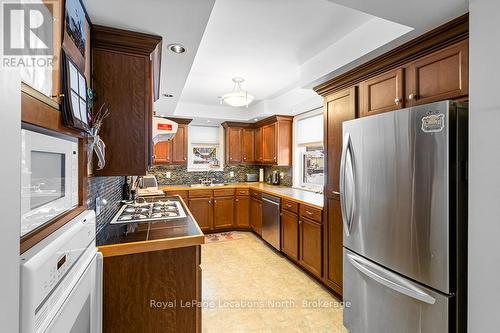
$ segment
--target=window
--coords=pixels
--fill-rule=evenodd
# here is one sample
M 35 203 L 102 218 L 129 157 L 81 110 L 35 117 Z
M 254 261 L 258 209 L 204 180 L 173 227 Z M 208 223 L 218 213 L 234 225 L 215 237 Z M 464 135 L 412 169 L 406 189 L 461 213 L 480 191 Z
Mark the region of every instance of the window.
M 188 166 L 188 172 L 207 171 L 223 171 L 223 163 L 222 159 L 223 155 L 223 142 L 220 141 L 223 139 L 223 131 L 222 127 L 213 127 L 207 126 L 189 125 Z
M 322 109 L 319 109 L 296 116 L 294 120 L 294 152 L 293 175 L 293 185 L 298 188 L 305 189 L 317 192 L 322 192 L 325 181 L 324 170 L 325 166 L 323 146 L 323 114 Z
M 302 164 L 301 187 L 308 187 L 312 188 L 317 186 L 322 187 L 324 184 L 324 159 L 323 146 L 316 145 L 306 146 L 302 149 Z

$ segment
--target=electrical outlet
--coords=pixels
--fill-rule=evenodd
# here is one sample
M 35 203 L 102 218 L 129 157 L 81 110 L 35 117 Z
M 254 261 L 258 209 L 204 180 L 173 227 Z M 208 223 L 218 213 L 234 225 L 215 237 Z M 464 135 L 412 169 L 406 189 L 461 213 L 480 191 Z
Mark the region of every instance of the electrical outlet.
M 284 172 L 281 172 L 280 175 L 280 179 L 284 179 Z
M 169 179 L 171 178 L 171 172 L 166 172 L 166 178 Z
M 97 217 L 101 212 L 101 211 L 106 204 L 107 204 L 107 200 L 105 199 L 101 199 L 101 197 L 96 197 L 95 202 L 95 212 Z
M 234 171 L 230 171 L 230 177 L 233 178 L 234 176 Z

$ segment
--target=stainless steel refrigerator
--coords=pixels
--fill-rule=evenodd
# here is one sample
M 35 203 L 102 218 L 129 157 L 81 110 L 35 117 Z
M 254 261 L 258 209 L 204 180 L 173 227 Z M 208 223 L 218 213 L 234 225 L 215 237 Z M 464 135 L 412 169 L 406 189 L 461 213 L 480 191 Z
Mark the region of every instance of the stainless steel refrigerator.
M 466 332 L 466 307 L 467 157 L 467 108 L 450 100 L 357 119 L 343 123 L 343 147 L 340 172 L 341 203 L 344 228 L 343 244 L 344 248 L 344 325 L 352 333 Z

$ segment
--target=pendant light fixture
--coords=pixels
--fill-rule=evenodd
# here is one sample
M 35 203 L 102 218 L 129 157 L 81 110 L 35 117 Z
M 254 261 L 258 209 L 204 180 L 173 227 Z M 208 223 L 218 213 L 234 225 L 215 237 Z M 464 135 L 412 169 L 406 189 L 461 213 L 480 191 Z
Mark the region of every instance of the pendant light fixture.
M 254 97 L 246 91 L 241 88 L 241 83 L 244 82 L 244 79 L 240 77 L 236 77 L 231 80 L 234 82 L 234 87 L 232 92 L 224 94 L 220 99 L 220 104 L 226 103 L 228 105 L 235 107 L 239 107 L 246 106 L 248 109 L 248 105 L 254 100 Z

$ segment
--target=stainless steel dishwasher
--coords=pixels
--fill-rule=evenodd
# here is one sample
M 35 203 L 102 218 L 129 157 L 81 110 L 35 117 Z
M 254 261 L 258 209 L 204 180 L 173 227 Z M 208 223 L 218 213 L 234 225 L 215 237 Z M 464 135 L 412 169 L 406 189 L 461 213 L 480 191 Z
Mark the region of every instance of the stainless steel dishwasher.
M 281 250 L 281 241 L 280 236 L 281 232 L 280 221 L 280 198 L 278 197 L 262 193 L 262 206 L 263 204 L 262 213 L 262 238 L 266 241 L 271 245 L 278 250 Z

